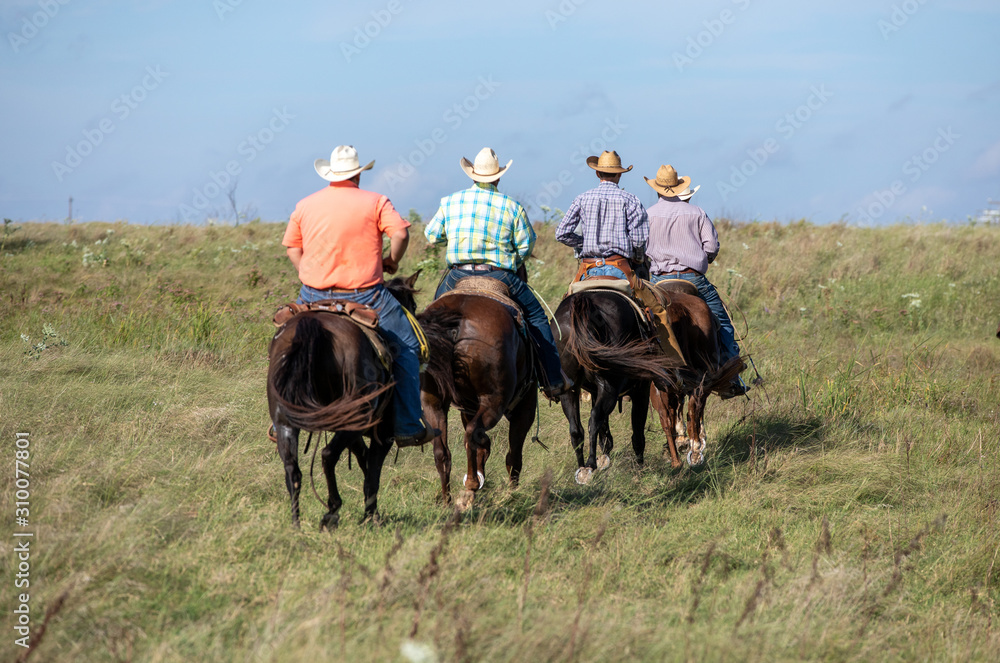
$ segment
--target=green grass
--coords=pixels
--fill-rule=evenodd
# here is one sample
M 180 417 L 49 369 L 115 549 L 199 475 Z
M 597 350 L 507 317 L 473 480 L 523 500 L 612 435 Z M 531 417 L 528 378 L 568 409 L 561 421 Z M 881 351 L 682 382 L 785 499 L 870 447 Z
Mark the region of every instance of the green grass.
M 303 489 L 303 530 L 293 530 L 280 462 L 266 437 L 265 372 L 271 313 L 296 295 L 298 283 L 280 245 L 281 225 L 247 224 L 237 228 L 27 224 L 7 239 L 0 261 L 0 436 L 7 452 L 0 511 L 14 515 L 14 433 L 31 433 L 32 617 L 36 632 L 47 607 L 68 592 L 31 661 L 401 661 L 410 633 L 440 661 L 887 660 L 994 660 L 1000 646 L 1000 342 L 994 337 L 1000 298 L 1000 230 L 991 227 L 901 226 L 878 229 L 719 222 L 723 252 L 709 274 L 730 306 L 766 384 L 750 402 L 710 400 L 708 470 L 672 472 L 661 454 L 664 437 L 651 415 L 646 466 L 636 466 L 628 439 L 628 411 L 613 416 L 614 463 L 587 487 L 575 485 L 567 426 L 559 408 L 541 406 L 541 446 L 528 444 L 521 487 L 512 491 L 504 481 L 505 423 L 496 428 L 486 490 L 452 530 L 452 513 L 436 503 L 438 483 L 431 453 L 409 448 L 389 457 L 380 494 L 381 526 L 361 525 L 361 476 L 356 466 L 338 466 L 345 504 L 340 529 L 331 535 L 316 530 L 325 508 Z M 542 226 L 530 280 L 554 309 L 574 269 L 570 253 Z M 14 660 L 15 557 L 10 516 L 0 530 L 1 610 L 7 616 L 0 660 Z M 439 264 L 416 232 L 402 270 Z M 425 306 L 440 273 L 424 272 L 419 306 Z M 47 325 L 63 340 L 31 354 Z M 458 478 L 463 472 L 464 453 L 454 445 Z M 451 440 L 461 440 L 453 415 Z

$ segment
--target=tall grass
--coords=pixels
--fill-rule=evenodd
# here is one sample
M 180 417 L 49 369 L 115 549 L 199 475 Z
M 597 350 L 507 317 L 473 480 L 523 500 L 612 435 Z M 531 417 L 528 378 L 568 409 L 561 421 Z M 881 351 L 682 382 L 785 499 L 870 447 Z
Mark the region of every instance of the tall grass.
M 541 445 L 527 447 L 520 489 L 511 490 L 504 480 L 505 423 L 496 429 L 486 491 L 461 519 L 435 501 L 439 485 L 430 451 L 403 449 L 383 472 L 380 526 L 362 525 L 361 472 L 341 461 L 338 477 L 345 502 L 340 528 L 331 535 L 317 531 L 325 506 L 303 497 L 303 530 L 292 529 L 281 464 L 268 439 L 264 384 L 271 313 L 297 293 L 298 284 L 280 245 L 282 226 L 252 223 L 231 228 L 24 224 L 0 254 L 0 439 L 30 431 L 33 549 L 30 593 L 35 627 L 57 603 L 32 661 L 309 660 L 572 661 L 757 660 L 993 660 L 1000 649 L 1000 420 L 1000 343 L 994 338 L 1000 289 L 998 230 L 990 227 L 902 226 L 880 229 L 720 222 L 723 251 L 709 274 L 729 304 L 764 381 L 749 400 L 708 403 L 708 470 L 672 472 L 658 450 L 665 439 L 651 416 L 646 466 L 637 466 L 628 443 L 629 408 L 613 418 L 614 463 L 587 487 L 576 486 L 566 423 L 559 408 L 541 407 Z M 574 268 L 571 257 L 543 226 L 530 281 L 554 309 Z M 10 619 L 15 603 L 11 525 L 4 525 L 0 609 Z M 437 264 L 416 232 L 401 271 Z M 39 339 L 46 324 L 68 342 L 31 354 L 21 335 Z M 0 511 L 13 513 L 14 474 L 3 475 Z M 0 645 L 2 661 L 22 655 L 9 628 Z M 419 305 L 426 305 L 440 272 L 423 272 Z M 452 420 L 451 440 L 461 440 L 460 424 Z

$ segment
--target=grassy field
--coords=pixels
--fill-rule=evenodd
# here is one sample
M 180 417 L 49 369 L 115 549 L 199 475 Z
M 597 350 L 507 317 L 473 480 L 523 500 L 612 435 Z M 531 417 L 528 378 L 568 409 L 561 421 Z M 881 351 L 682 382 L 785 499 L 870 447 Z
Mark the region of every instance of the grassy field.
M 881 228 L 721 222 L 722 253 L 709 274 L 729 303 L 765 383 L 749 401 L 708 402 L 709 469 L 671 472 L 652 416 L 646 466 L 636 466 L 627 440 L 628 406 L 611 421 L 616 441 L 612 467 L 584 488 L 575 484 L 567 426 L 558 407 L 541 406 L 541 446 L 527 447 L 522 487 L 511 491 L 504 479 L 505 424 L 496 429 L 486 488 L 460 520 L 436 502 L 437 479 L 430 450 L 407 449 L 389 457 L 380 494 L 381 526 L 361 525 L 361 473 L 340 463 L 343 524 L 333 535 L 316 529 L 324 509 L 304 487 L 302 531 L 292 529 L 281 463 L 268 439 L 264 385 L 271 313 L 297 293 L 298 283 L 280 245 L 283 226 L 256 223 L 234 227 L 27 224 L 7 227 L 0 253 L 0 432 L 3 445 L 0 611 L 5 615 L 0 660 L 13 661 L 25 650 L 15 644 L 17 593 L 29 591 L 33 633 L 38 633 L 47 607 L 55 609 L 32 661 L 787 661 L 995 661 L 1000 648 L 1000 341 L 994 336 L 1000 315 L 1000 228 L 938 225 Z M 30 433 L 30 590 L 16 590 L 14 441 L 18 432 Z M 571 256 L 543 225 L 530 280 L 554 308 L 575 268 Z M 402 272 L 422 266 L 420 308 L 427 304 L 442 265 L 416 232 Z

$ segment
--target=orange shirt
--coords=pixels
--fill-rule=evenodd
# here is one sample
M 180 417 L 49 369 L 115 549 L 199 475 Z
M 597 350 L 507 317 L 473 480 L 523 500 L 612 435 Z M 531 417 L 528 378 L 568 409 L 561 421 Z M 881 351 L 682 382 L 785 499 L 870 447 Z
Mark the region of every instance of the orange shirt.
M 299 268 L 299 277 L 303 284 L 319 289 L 335 288 L 342 289 L 366 288 L 383 282 L 382 255 L 383 233 L 390 236 L 411 225 L 400 216 L 386 196 L 360 189 L 355 182 L 337 182 L 301 200 L 292 214 L 282 242 L 285 247 L 304 249 Z

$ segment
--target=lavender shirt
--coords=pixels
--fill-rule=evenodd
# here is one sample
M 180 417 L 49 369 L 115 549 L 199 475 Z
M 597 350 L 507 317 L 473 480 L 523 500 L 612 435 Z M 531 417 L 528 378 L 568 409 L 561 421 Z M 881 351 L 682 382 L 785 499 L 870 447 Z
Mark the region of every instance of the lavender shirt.
M 714 259 L 720 248 L 716 229 L 707 214 L 699 207 L 677 199 L 660 196 L 659 201 L 647 210 L 650 234 L 646 252 L 651 261 L 651 274 L 665 274 L 691 268 L 704 275 L 710 261 Z
M 632 194 L 621 189 L 614 182 L 604 181 L 596 187 L 577 196 L 556 229 L 555 236 L 558 241 L 575 249 L 578 257 L 608 257 L 615 254 L 632 259 L 635 250 L 645 248 L 649 232 L 647 214 L 638 198 Z

